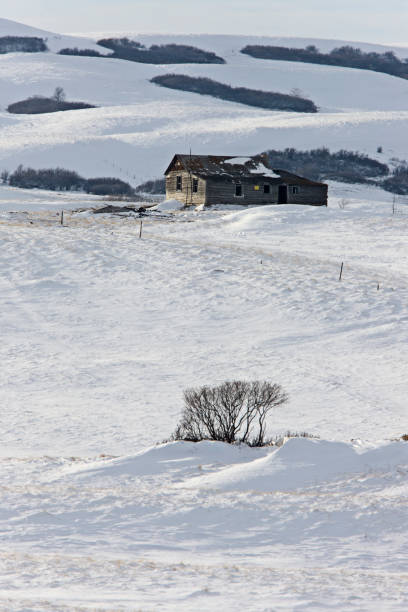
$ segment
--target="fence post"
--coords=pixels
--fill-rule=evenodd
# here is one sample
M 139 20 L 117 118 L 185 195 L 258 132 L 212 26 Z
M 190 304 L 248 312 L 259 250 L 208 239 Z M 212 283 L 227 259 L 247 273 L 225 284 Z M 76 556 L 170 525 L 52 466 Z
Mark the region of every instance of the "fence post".
M 342 279 L 343 266 L 343 262 L 342 261 L 341 265 L 339 277 L 339 281 L 343 280 Z
M 140 224 L 139 239 L 141 239 L 142 235 L 142 225 L 143 221 L 141 219 Z
M 61 211 L 61 215 L 60 222 L 61 226 L 63 226 L 64 220 L 64 213 L 65 212 Z

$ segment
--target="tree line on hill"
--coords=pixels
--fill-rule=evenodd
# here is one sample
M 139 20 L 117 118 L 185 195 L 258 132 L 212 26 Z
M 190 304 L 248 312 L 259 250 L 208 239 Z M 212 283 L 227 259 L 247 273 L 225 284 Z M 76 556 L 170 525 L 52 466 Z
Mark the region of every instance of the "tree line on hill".
M 268 92 L 260 90 L 254 90 L 242 87 L 234 87 L 203 77 L 191 77 L 186 75 L 174 74 L 166 74 L 154 77 L 149 81 L 163 87 L 196 93 L 203 95 L 209 95 L 216 98 L 240 103 L 270 110 L 281 110 L 299 112 L 316 113 L 318 110 L 315 104 L 310 100 L 294 94 L 283 94 L 275 92 Z
M 0 37 L 0 54 L 19 52 L 31 53 L 48 51 L 48 47 L 43 39 L 38 37 L 27 37 L 9 36 Z
M 387 191 L 401 195 L 408 195 L 408 163 L 401 159 L 391 171 L 388 165 L 357 152 L 342 150 L 332 153 L 325 147 L 306 151 L 298 151 L 293 148 L 287 148 L 283 151 L 271 150 L 266 151 L 270 165 L 275 168 L 281 168 L 317 181 L 332 180 L 349 183 L 364 183 L 376 185 Z
M 99 52 L 99 51 L 92 49 L 79 49 L 78 47 L 74 47 L 72 48 L 65 48 L 61 49 L 58 53 L 62 55 L 75 56 L 79 56 L 100 57 L 106 57 Z
M 365 183 L 371 179 L 385 176 L 389 174 L 389 169 L 387 165 L 360 153 L 343 150 L 331 153 L 328 148 L 323 147 L 306 151 L 299 151 L 294 148 L 287 148 L 283 151 L 273 150 L 266 151 L 270 166 L 274 168 L 284 169 L 290 172 L 304 176 L 312 180 L 335 180 L 353 183 Z
M 34 114 L 49 113 L 61 111 L 83 109 L 96 108 L 94 105 L 82 102 L 66 102 L 64 88 L 57 87 L 52 97 L 40 96 L 33 96 L 21 101 L 10 104 L 7 108 L 7 112 L 15 114 Z
M 386 190 L 399 195 L 408 195 L 408 163 L 402 160 L 393 170 L 392 174 L 388 177 L 382 182 L 382 187 Z
M 400 60 L 391 50 L 383 53 L 371 52 L 365 52 L 358 48 L 347 45 L 340 47 L 334 49 L 328 53 L 323 53 L 318 50 L 316 46 L 310 45 L 305 48 L 290 48 L 278 46 L 248 45 L 241 50 L 241 52 L 255 58 L 262 59 L 302 62 L 369 70 L 388 74 L 406 79 L 408 78 L 408 59 Z
M 171 64 L 186 63 L 209 64 L 222 64 L 226 61 L 214 53 L 191 46 L 176 44 L 153 45 L 148 48 L 136 41 L 133 41 L 127 38 L 105 38 L 97 41 L 97 44 L 112 51 L 109 55 L 103 55 L 97 51 L 89 49 L 65 48 L 58 51 L 62 55 L 74 55 L 111 58 L 119 59 L 142 63 L 157 64 Z
M 143 63 L 156 64 L 171 64 L 186 63 L 209 64 L 224 64 L 225 60 L 214 53 L 188 45 L 174 44 L 152 45 L 148 48 L 139 42 L 124 38 L 106 38 L 98 40 L 97 44 L 112 51 L 107 55 L 101 54 L 98 50 L 89 48 L 81 49 L 74 47 L 61 49 L 58 53 L 62 55 L 113 58 Z M 44 52 L 49 50 L 45 40 L 39 37 L 0 36 L 0 54 L 19 52 Z
M 159 178 L 157 179 L 149 180 L 139 185 L 135 188 L 136 193 L 157 194 L 165 194 L 166 190 L 166 178 Z
M 61 168 L 51 168 L 38 170 L 20 165 L 14 172 L 10 174 L 6 171 L 2 171 L 1 178 L 3 183 L 7 183 L 11 186 L 20 188 L 31 189 L 35 188 L 56 191 L 82 191 L 97 195 L 124 195 L 131 196 L 134 192 L 133 188 L 126 182 L 117 178 L 109 177 L 99 177 L 86 179 L 82 177 L 76 172 Z

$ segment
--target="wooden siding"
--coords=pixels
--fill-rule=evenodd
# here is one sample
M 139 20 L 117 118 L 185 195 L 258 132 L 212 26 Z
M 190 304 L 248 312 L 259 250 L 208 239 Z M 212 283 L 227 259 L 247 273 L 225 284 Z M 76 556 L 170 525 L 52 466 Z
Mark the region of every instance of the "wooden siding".
M 289 181 L 272 179 L 268 182 L 267 178 L 258 181 L 256 177 L 243 177 L 240 181 L 231 178 L 221 181 L 219 177 L 213 179 L 212 177 L 202 178 L 186 171 L 185 169 L 177 168 L 169 172 L 166 177 L 166 198 L 178 200 L 187 206 L 193 205 L 230 204 L 255 205 L 279 204 L 279 185 L 287 185 L 287 203 L 322 206 L 327 204 L 327 185 L 319 183 L 310 183 L 299 177 L 299 181 L 292 176 Z M 242 196 L 235 196 L 235 186 L 238 182 L 242 187 Z M 182 190 L 177 190 L 177 176 L 182 176 Z M 198 190 L 195 194 L 192 190 L 194 178 L 198 180 Z M 264 193 L 264 184 L 270 185 L 270 193 Z M 297 188 L 297 193 L 293 193 L 293 187 Z
M 240 181 L 230 179 L 225 181 L 213 180 L 210 177 L 207 181 L 207 195 L 206 204 L 240 204 L 244 205 L 253 204 L 269 204 L 277 202 L 278 193 L 277 186 L 270 182 L 270 193 L 266 195 L 263 191 L 263 186 L 267 181 L 254 182 L 253 180 L 245 180 L 245 177 Z M 240 183 L 242 187 L 242 196 L 235 196 L 235 187 L 236 183 Z M 259 186 L 259 190 L 254 189 L 256 185 Z
M 206 203 L 206 180 L 180 169 L 181 170 L 171 171 L 166 177 L 166 199 L 175 199 L 187 206 L 192 205 L 196 206 Z M 177 176 L 182 176 L 182 190 L 177 190 Z M 198 190 L 195 194 L 193 191 L 193 179 L 197 179 L 198 183 Z
M 299 184 L 297 185 L 292 182 L 288 186 L 288 203 L 321 206 L 327 206 L 328 194 L 328 187 L 324 184 L 309 185 L 305 184 Z M 292 187 L 298 187 L 298 193 L 293 193 Z

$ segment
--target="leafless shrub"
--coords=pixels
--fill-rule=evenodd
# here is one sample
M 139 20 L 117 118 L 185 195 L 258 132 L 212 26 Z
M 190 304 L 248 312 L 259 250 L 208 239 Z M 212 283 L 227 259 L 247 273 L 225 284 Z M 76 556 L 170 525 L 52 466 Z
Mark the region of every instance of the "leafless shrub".
M 405 434 L 401 436 L 401 440 L 406 441 L 408 441 L 408 434 Z
M 181 420 L 173 436 L 173 440 L 185 440 L 190 441 L 213 440 L 231 443 L 246 443 L 252 446 L 262 446 L 269 443 L 265 441 L 266 427 L 266 419 L 272 409 L 286 402 L 288 397 L 279 385 L 264 381 L 227 381 L 217 386 L 206 386 L 184 390 L 184 408 Z

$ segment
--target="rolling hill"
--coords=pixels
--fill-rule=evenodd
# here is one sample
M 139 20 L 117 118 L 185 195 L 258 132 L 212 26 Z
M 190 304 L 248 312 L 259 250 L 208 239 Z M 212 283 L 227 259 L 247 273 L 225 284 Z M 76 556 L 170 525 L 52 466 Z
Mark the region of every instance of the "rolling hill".
M 148 65 L 114 59 L 62 56 L 52 53 L 0 55 L 0 168 L 12 170 L 20 163 L 38 168 L 53 165 L 63 166 L 86 175 L 114 175 L 136 184 L 161 175 L 173 153 L 187 151 L 220 154 L 253 154 L 268 148 L 312 148 L 320 146 L 357 150 L 374 155 L 378 146 L 383 146 L 382 161 L 406 155 L 404 131 L 408 117 L 408 82 L 387 75 L 352 69 L 285 62 L 256 60 L 240 53 L 240 49 L 249 43 L 272 44 L 282 39 L 241 36 L 158 36 L 134 35 L 135 39 L 146 45 L 170 43 L 187 44 L 215 52 L 226 60 L 226 65 Z M 319 106 L 319 113 L 313 116 L 297 113 L 265 111 L 188 92 L 165 90 L 149 82 L 151 78 L 168 72 L 197 77 L 205 77 L 234 86 L 289 93 L 295 89 L 308 96 Z M 95 109 L 35 117 L 12 117 L 4 111 L 7 105 L 32 95 L 50 95 L 57 86 L 62 86 L 70 99 L 77 99 L 99 106 Z M 47 34 L 48 40 L 55 40 L 54 50 L 66 46 L 90 47 L 93 41 Z M 0 33 L 26 32 L 37 35 L 45 33 L 1 20 Z M 296 45 L 313 43 L 323 49 L 337 45 L 339 41 L 287 39 L 286 43 Z M 378 45 L 361 45 L 369 49 L 387 49 Z M 404 50 L 397 47 L 396 51 L 404 56 Z

